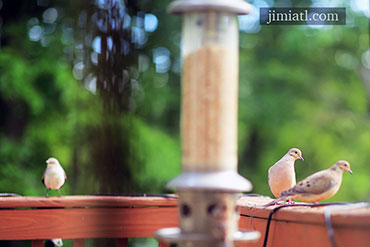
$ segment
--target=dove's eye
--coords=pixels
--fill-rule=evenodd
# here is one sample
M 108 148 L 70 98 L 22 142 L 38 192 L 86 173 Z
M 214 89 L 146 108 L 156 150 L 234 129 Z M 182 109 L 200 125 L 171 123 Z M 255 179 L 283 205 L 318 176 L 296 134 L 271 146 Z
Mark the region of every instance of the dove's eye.
M 347 167 L 347 164 L 344 164 L 345 167 Z
M 293 152 L 296 154 L 298 154 L 298 151 Z

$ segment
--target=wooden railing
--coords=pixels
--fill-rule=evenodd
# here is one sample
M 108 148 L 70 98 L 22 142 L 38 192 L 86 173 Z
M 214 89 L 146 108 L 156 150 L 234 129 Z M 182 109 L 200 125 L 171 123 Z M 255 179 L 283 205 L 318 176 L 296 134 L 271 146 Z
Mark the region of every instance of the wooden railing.
M 32 247 L 43 246 L 43 240 L 57 238 L 68 239 L 73 239 L 73 246 L 82 247 L 85 243 L 84 239 L 91 238 L 111 238 L 115 239 L 115 246 L 128 246 L 128 238 L 152 237 L 155 231 L 161 228 L 178 226 L 177 211 L 177 199 L 156 197 L 127 197 L 105 196 L 67 196 L 62 198 L 54 197 L 49 198 L 31 197 L 0 198 L 0 240 L 32 240 Z M 164 243 L 159 243 L 159 246 L 168 246 Z
M 300 206 L 282 208 L 273 215 L 270 224 L 266 246 L 271 247 L 334 247 L 370 247 L 370 205 L 362 202 L 359 208 L 358 205 L 325 206 L 311 207 L 295 204 Z M 258 247 L 263 246 L 266 234 L 266 228 L 270 212 L 279 206 L 266 207 L 261 206 L 271 201 L 271 199 L 258 197 L 242 197 L 238 202 L 240 209 L 241 218 L 239 222 L 240 229 L 254 229 L 259 230 L 262 236 L 256 244 L 241 245 L 239 246 Z M 330 239 L 328 233 L 329 227 L 323 213 L 330 208 L 331 229 L 333 234 L 333 243 Z
M 154 197 L 110 196 L 67 196 L 60 198 L 22 197 L 0 198 L 0 240 L 31 240 L 33 247 L 43 246 L 43 240 L 52 238 L 73 239 L 73 246 L 85 246 L 85 239 L 96 238 L 110 238 L 115 239 L 115 246 L 128 246 L 128 238 L 152 237 L 155 231 L 162 228 L 178 226 L 177 207 L 177 198 Z M 293 207 L 291 208 L 283 208 L 273 215 L 269 231 L 268 239 L 266 246 L 281 247 L 297 246 L 304 247 L 327 247 L 333 245 L 328 236 L 328 230 L 324 216 L 325 207 L 310 208 L 306 207 Z M 331 211 L 331 220 L 335 243 L 337 247 L 347 246 L 370 247 L 370 207 L 363 207 L 355 209 L 335 210 Z M 237 246 L 259 247 L 263 246 L 264 238 L 269 214 L 274 207 L 267 208 L 260 206 L 270 201 L 269 199 L 260 197 L 242 197 L 238 202 L 241 215 L 239 223 L 241 229 L 247 230 L 259 230 L 262 236 L 258 242 L 253 244 L 238 244 Z M 170 246 L 166 243 L 159 243 L 159 246 Z

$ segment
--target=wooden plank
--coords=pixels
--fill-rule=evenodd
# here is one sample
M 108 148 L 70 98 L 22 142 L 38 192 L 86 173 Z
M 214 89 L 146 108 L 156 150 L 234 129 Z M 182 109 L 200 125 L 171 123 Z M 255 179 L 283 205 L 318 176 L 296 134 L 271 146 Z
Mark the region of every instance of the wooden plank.
M 178 200 L 174 198 L 176 195 L 164 195 L 165 197 L 145 196 L 147 197 L 127 196 L 75 196 L 51 197 L 47 198 L 43 197 L 0 197 L 0 208 L 21 208 L 62 207 L 135 207 L 158 206 L 177 206 Z M 167 196 L 170 198 L 164 198 Z
M 92 197 L 84 198 L 71 197 L 66 200 L 57 198 L 43 199 L 41 203 L 34 198 L 22 205 L 22 200 L 9 203 L 19 210 L 0 208 L 0 240 L 10 240 L 33 239 L 32 246 L 42 245 L 43 239 L 60 238 L 72 239 L 91 238 L 111 238 L 152 237 L 155 230 L 167 227 L 173 227 L 178 225 L 176 199 L 146 199 L 142 198 L 138 200 L 130 198 L 104 198 L 94 202 Z M 283 208 L 274 215 L 270 230 L 268 246 L 308 246 L 313 247 L 330 246 L 323 214 L 324 208 L 295 207 L 291 208 Z M 356 247 L 368 246 L 370 238 L 370 208 L 362 208 L 354 210 L 341 210 L 331 211 L 335 237 L 338 247 L 356 245 Z M 262 237 L 257 244 L 239 245 L 237 246 L 262 246 L 263 238 L 268 216 L 274 207 L 265 208 L 261 206 L 271 200 L 265 198 L 243 197 L 237 202 L 242 215 L 239 222 L 242 229 L 255 229 L 261 232 Z M 25 209 L 31 205 L 40 205 L 44 207 L 54 205 L 60 205 L 55 208 Z M 75 205 L 71 208 L 60 208 L 61 205 Z M 83 203 L 78 206 L 78 202 Z M 160 206 L 156 205 L 156 201 Z
M 299 223 L 295 222 L 273 221 L 271 222 L 269 236 L 267 244 L 268 247 L 292 247 L 296 246 L 305 247 L 327 247 L 332 245 L 329 240 L 327 228 L 322 224 L 306 224 L 303 222 Z M 334 233 L 337 247 L 353 246 L 360 247 L 368 247 L 370 242 L 369 229 L 355 228 L 348 227 L 344 228 L 340 227 L 334 227 Z M 239 222 L 240 228 L 245 230 L 249 229 L 260 231 L 261 237 L 257 243 L 251 244 L 252 243 L 247 244 L 239 243 L 237 247 L 259 247 L 263 246 L 265 232 L 267 220 L 263 219 L 248 217 L 241 217 Z
M 0 210 L 0 239 L 7 240 L 36 239 L 67 238 L 65 239 L 88 238 L 119 238 L 142 237 L 152 237 L 155 231 L 161 228 L 168 227 L 174 227 L 178 225 L 177 208 L 173 207 L 165 207 L 163 208 L 82 208 L 60 209 L 36 209 Z
M 303 222 L 313 224 L 324 224 L 323 218 L 325 206 L 322 207 L 317 207 L 313 208 L 309 207 L 290 207 L 284 208 L 278 211 L 278 213 L 274 216 L 274 220 L 288 221 L 293 222 Z M 356 227 L 364 227 L 370 229 L 370 207 L 365 208 L 361 208 L 354 210 L 336 210 L 331 212 L 333 224 L 337 224 L 349 227 L 349 226 Z M 261 205 L 267 204 L 271 199 L 259 197 L 242 197 L 238 202 L 239 210 L 242 215 L 244 215 L 267 219 L 270 213 L 276 206 L 265 207 Z
M 128 238 L 116 238 L 115 241 L 115 247 L 128 247 Z
M 163 242 L 164 241 L 159 241 L 158 243 L 158 247 L 170 247 L 171 245 L 171 243 Z
M 73 239 L 73 247 L 85 247 L 85 239 Z
M 315 208 L 305 207 L 294 207 L 290 208 L 284 208 L 278 211 L 273 217 L 270 228 L 267 246 L 282 247 L 291 247 L 295 246 L 306 247 L 322 247 L 331 246 L 324 218 L 324 207 Z M 361 247 L 369 246 L 370 240 L 370 208 L 361 208 L 354 210 L 344 210 L 332 211 L 332 221 L 334 232 L 335 240 L 338 247 L 352 246 Z M 244 230 L 256 230 L 261 233 L 261 237 L 257 243 L 253 244 L 246 244 L 240 243 L 236 246 L 260 247 L 263 245 L 268 215 L 275 206 L 266 208 L 259 206 L 271 201 L 264 198 L 242 198 L 239 202 L 240 211 L 242 214 L 239 221 L 240 228 Z
M 44 240 L 32 240 L 31 242 L 31 246 L 34 247 L 43 247 L 44 245 Z

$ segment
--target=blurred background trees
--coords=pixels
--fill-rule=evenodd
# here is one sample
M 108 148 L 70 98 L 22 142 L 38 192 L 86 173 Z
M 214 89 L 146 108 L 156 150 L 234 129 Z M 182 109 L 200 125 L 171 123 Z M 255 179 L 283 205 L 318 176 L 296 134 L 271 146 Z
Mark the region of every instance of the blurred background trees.
M 52 156 L 58 158 L 67 171 L 68 180 L 62 194 L 119 193 L 164 193 L 165 183 L 180 172 L 180 143 L 179 139 L 180 79 L 181 64 L 180 55 L 181 19 L 165 12 L 170 1 L 129 1 L 108 0 L 61 1 L 37 0 L 31 1 L 1 1 L 0 60 L 0 192 L 11 192 L 35 196 L 45 195 L 41 179 L 46 159 Z M 348 159 L 352 165 L 353 176 L 345 174 L 342 188 L 331 201 L 349 201 L 368 200 L 370 193 L 369 177 L 370 173 L 370 62 L 368 20 L 369 15 L 367 3 L 359 0 L 345 1 L 296 1 L 295 6 L 347 7 L 347 24 L 343 26 L 259 26 L 258 8 L 270 6 L 290 7 L 288 1 L 249 1 L 256 7 L 253 15 L 240 17 L 239 171 L 254 184 L 254 192 L 271 196 L 267 183 L 267 169 L 292 147 L 301 148 L 305 161 L 296 161 L 297 179 L 301 179 L 317 170 L 327 168 L 339 159 Z

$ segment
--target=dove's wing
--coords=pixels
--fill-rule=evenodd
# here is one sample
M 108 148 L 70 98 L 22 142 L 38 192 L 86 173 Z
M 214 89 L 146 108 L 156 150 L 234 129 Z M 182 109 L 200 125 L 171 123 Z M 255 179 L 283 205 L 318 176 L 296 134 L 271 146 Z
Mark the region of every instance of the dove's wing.
M 338 182 L 335 175 L 329 170 L 325 170 L 316 173 L 310 176 L 296 184 L 294 187 L 286 191 L 285 191 L 283 195 L 308 194 L 316 194 L 314 195 L 322 194 L 328 191 L 334 187 Z

